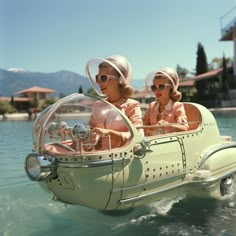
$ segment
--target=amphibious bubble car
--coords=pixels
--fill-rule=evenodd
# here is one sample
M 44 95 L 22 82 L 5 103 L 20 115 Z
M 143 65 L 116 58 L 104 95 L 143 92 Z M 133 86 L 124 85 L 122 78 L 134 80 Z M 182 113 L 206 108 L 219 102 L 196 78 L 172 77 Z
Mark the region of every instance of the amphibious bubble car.
M 187 131 L 163 134 L 152 134 L 146 137 L 139 129 L 146 129 L 150 127 L 134 127 L 128 118 L 118 109 L 100 98 L 82 94 L 73 94 L 58 101 L 40 113 L 35 121 L 33 129 L 33 152 L 25 157 L 25 170 L 29 178 L 35 182 L 52 195 L 53 199 L 68 204 L 81 205 L 86 207 L 104 210 L 126 209 L 155 202 L 173 194 L 180 192 L 190 196 L 203 197 L 212 197 L 216 198 L 231 193 L 235 179 L 236 167 L 236 143 L 227 136 L 221 136 L 215 118 L 209 110 L 199 104 L 184 103 L 190 129 Z M 89 121 L 93 108 L 93 104 L 99 101 L 104 109 L 95 116 L 99 120 L 107 120 L 103 127 L 116 130 L 116 122 L 122 122 L 126 125 L 129 139 L 120 146 L 114 145 L 115 140 L 106 135 L 96 134 L 89 125 Z M 97 145 L 101 139 L 108 145 Z

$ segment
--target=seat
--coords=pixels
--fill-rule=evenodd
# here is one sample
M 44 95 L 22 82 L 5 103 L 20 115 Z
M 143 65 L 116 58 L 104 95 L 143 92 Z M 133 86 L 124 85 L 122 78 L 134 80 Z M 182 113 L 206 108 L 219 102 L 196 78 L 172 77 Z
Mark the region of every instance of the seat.
M 189 130 L 197 129 L 200 125 L 202 120 L 201 118 L 201 114 L 199 110 L 198 111 L 197 107 L 192 104 L 188 103 L 184 103 L 185 110 L 187 118 L 187 119 L 189 126 Z

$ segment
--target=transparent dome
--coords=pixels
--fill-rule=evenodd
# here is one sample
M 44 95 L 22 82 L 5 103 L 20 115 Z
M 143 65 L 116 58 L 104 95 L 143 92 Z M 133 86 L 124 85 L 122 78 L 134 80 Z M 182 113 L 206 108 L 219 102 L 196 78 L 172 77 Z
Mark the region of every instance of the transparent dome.
M 35 121 L 33 129 L 33 143 L 34 149 L 39 153 L 47 153 L 51 155 L 62 155 L 66 153 L 66 155 L 80 155 L 86 152 L 105 151 L 117 148 L 121 148 L 129 144 L 133 135 L 132 130 L 124 117 L 124 114 L 110 104 L 100 99 L 82 94 L 73 94 L 60 100 L 43 111 L 39 115 Z M 128 137 L 124 143 L 119 143 L 116 137 L 108 133 L 107 130 L 122 133 L 122 136 Z

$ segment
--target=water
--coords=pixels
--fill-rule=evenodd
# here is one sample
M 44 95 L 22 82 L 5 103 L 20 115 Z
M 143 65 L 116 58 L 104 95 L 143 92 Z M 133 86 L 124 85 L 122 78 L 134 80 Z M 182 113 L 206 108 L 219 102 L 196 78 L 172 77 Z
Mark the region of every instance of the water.
M 24 158 L 30 151 L 32 147 L 31 131 L 33 123 L 29 121 L 4 121 L 0 123 L 0 194 L 0 236 L 35 236 L 48 235 L 52 236 L 101 235 L 133 235 L 137 236 L 141 235 L 186 236 L 197 236 L 201 235 L 220 236 L 236 236 L 236 196 L 233 195 L 228 198 L 220 200 L 206 199 L 186 199 L 185 196 L 176 196 L 171 199 L 166 199 L 156 203 L 120 213 L 107 213 L 79 206 L 70 206 L 66 207 L 60 203 L 52 201 L 50 196 L 42 190 L 36 183 L 29 180 L 24 171 Z M 222 135 L 231 135 L 234 141 L 236 139 L 236 113 L 215 113 Z

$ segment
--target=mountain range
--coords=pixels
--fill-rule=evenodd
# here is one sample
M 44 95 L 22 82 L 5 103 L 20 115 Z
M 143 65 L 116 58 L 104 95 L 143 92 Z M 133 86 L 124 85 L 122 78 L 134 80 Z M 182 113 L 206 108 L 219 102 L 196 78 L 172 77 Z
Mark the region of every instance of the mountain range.
M 87 78 L 83 76 L 73 72 L 69 71 L 60 71 L 51 73 L 31 72 L 16 68 L 13 68 L 8 70 L 0 69 L 0 96 L 8 96 L 8 97 L 13 95 L 17 92 L 21 90 L 27 89 L 31 87 L 36 86 L 47 88 L 55 90 L 60 94 L 64 95 L 68 95 L 72 93 L 78 92 L 79 87 L 82 86 L 84 93 L 90 88 L 90 84 Z M 140 89 L 144 87 L 144 81 L 138 80 L 132 80 L 132 85 L 135 90 Z
M 80 84 L 85 92 L 90 87 L 89 82 L 85 77 L 69 71 L 61 71 L 53 73 L 49 73 L 31 72 L 20 70 L 6 70 L 0 69 L 0 96 L 10 96 L 21 90 L 31 88 L 29 87 L 37 86 L 51 89 L 55 90 L 59 93 L 66 95 L 73 93 L 78 91 Z

